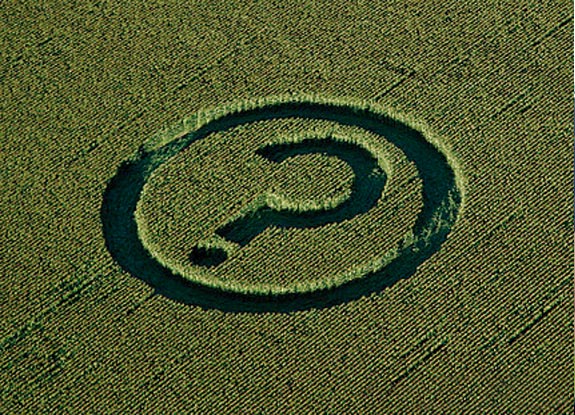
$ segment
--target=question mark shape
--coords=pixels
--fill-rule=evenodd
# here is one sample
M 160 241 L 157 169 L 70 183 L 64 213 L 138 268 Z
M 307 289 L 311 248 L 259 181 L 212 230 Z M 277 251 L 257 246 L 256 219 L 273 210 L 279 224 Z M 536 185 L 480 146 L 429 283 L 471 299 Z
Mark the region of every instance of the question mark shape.
M 199 243 L 191 250 L 190 259 L 195 265 L 210 267 L 219 265 L 228 259 L 229 255 L 250 243 L 253 239 L 267 228 L 273 226 L 285 228 L 314 228 L 350 219 L 360 214 L 368 212 L 377 202 L 381 196 L 386 182 L 386 176 L 376 158 L 367 150 L 356 144 L 338 141 L 331 137 L 320 139 L 310 138 L 294 143 L 271 144 L 256 150 L 256 154 L 272 162 L 280 163 L 291 157 L 309 154 L 319 154 L 338 157 L 350 166 L 354 174 L 354 179 L 350 196 L 342 202 L 329 209 L 309 209 L 297 211 L 272 206 L 266 201 L 278 196 L 268 193 L 245 209 L 245 213 L 217 228 L 215 232 L 218 237 L 230 243 L 225 243 L 226 248 L 212 244 Z
M 444 139 L 419 120 L 378 103 L 348 98 L 338 98 L 304 94 L 289 94 L 234 102 L 229 105 L 199 111 L 171 129 L 162 132 L 146 141 L 137 152 L 120 164 L 115 175 L 109 179 L 104 192 L 101 208 L 102 229 L 107 249 L 112 257 L 125 272 L 154 288 L 157 294 L 179 303 L 230 312 L 289 312 L 325 308 L 380 293 L 402 279 L 409 278 L 417 272 L 418 267 L 440 250 L 450 234 L 465 203 L 465 179 L 464 170 Z M 422 185 L 423 204 L 409 237 L 403 239 L 395 256 L 390 262 L 379 262 L 385 253 L 374 251 L 373 267 L 348 280 L 333 281 L 330 274 L 324 277 L 334 283 L 329 288 L 300 291 L 288 289 L 285 293 L 267 293 L 239 290 L 231 286 L 215 287 L 204 281 L 188 278 L 159 261 L 143 242 L 135 215 L 144 187 L 155 170 L 195 142 L 203 139 L 215 132 L 227 131 L 231 128 L 254 122 L 276 119 L 288 119 L 293 117 L 309 120 L 327 120 L 343 125 L 356 126 L 381 137 L 399 149 L 417 169 Z

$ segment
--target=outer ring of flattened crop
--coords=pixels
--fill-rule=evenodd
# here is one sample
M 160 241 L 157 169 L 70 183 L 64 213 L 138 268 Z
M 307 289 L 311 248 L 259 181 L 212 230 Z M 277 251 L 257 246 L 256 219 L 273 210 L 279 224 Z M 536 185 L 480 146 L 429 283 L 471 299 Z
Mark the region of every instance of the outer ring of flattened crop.
M 136 155 L 122 164 L 106 188 L 101 211 L 104 236 L 108 250 L 124 270 L 155 288 L 156 293 L 182 303 L 235 312 L 286 312 L 331 306 L 380 292 L 400 279 L 409 277 L 415 273 L 418 266 L 438 251 L 446 239 L 462 208 L 464 199 L 464 180 L 456 161 L 443 141 L 423 124 L 382 106 L 365 101 L 321 97 L 316 95 L 282 95 L 238 102 L 199 112 L 170 129 L 162 132 L 143 144 Z M 223 290 L 192 282 L 174 273 L 153 258 L 140 241 L 134 214 L 143 187 L 155 169 L 194 142 L 214 132 L 221 131 L 249 122 L 295 116 L 303 118 L 331 120 L 346 125 L 354 125 L 379 135 L 399 148 L 416 167 L 423 184 L 424 206 L 418 217 L 411 236 L 405 239 L 391 260 L 381 261 L 376 260 L 366 266 L 361 277 L 334 287 L 301 293 L 273 294 L 269 293 L 257 294 Z

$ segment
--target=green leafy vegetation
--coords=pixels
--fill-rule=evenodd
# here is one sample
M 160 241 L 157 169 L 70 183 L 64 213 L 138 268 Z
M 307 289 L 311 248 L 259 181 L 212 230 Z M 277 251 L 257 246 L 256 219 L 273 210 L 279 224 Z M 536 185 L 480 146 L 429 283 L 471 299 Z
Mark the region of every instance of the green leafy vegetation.
M 7 0 L 0 11 L 0 414 L 573 414 L 573 252 L 573 7 L 565 1 L 502 0 L 497 2 L 461 1 L 203 1 Z

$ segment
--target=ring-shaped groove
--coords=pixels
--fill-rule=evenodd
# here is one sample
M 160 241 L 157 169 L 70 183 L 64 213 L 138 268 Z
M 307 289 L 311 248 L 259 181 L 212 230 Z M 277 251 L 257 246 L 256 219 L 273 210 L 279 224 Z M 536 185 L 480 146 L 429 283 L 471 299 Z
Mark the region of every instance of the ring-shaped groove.
M 136 155 L 121 165 L 105 190 L 101 212 L 102 225 L 107 249 L 124 270 L 153 287 L 156 293 L 181 303 L 231 312 L 287 312 L 327 307 L 358 299 L 383 290 L 403 278 L 408 278 L 416 272 L 417 267 L 439 250 L 455 223 L 464 201 L 464 180 L 454 158 L 443 142 L 423 124 L 378 105 L 363 101 L 345 100 L 308 95 L 286 95 L 246 101 L 196 113 L 171 130 L 155 136 L 141 147 Z M 154 170 L 193 143 L 215 132 L 223 131 L 247 123 L 265 120 L 293 117 L 334 121 L 343 125 L 357 126 L 380 136 L 400 149 L 416 167 L 423 186 L 423 207 L 412 230 L 412 236 L 404 240 L 393 260 L 378 268 L 377 262 L 361 277 L 331 288 L 302 293 L 272 294 L 247 294 L 223 290 L 192 282 L 176 274 L 155 260 L 143 245 L 138 236 L 138 228 L 134 215 L 143 187 Z

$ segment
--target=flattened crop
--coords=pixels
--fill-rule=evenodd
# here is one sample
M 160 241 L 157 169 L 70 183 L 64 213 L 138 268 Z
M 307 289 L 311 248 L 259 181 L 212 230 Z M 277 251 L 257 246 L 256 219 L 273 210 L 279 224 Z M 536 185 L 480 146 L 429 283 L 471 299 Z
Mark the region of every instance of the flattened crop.
M 101 212 L 108 250 L 126 271 L 153 286 L 157 293 L 180 302 L 231 311 L 288 311 L 325 307 L 356 299 L 385 289 L 400 279 L 413 275 L 419 265 L 440 249 L 455 222 L 463 200 L 463 181 L 456 163 L 440 139 L 424 126 L 392 111 L 369 103 L 309 96 L 277 96 L 254 101 L 247 101 L 199 112 L 172 129 L 161 133 L 143 145 L 137 154 L 122 165 L 107 187 Z M 252 281 L 232 277 L 225 265 L 245 261 L 241 254 L 245 247 L 257 242 L 259 235 L 270 229 L 301 229 L 306 232 L 329 225 L 344 223 L 353 228 L 355 218 L 368 214 L 391 191 L 389 178 L 393 176 L 393 168 L 378 145 L 362 140 L 361 135 L 347 136 L 337 132 L 301 130 L 285 132 L 274 141 L 258 145 L 241 142 L 252 156 L 251 163 L 269 172 L 290 160 L 317 154 L 342 160 L 354 173 L 350 188 L 331 199 L 294 201 L 270 191 L 257 193 L 235 213 L 197 233 L 195 240 L 187 249 L 186 261 L 172 258 L 151 226 L 152 216 L 145 214 L 146 195 L 152 192 L 148 185 L 164 173 L 169 162 L 193 144 L 219 133 L 225 133 L 245 125 L 284 119 L 319 120 L 359 129 L 392 145 L 417 169 L 417 179 L 421 182 L 422 204 L 411 226 L 399 236 L 394 247 L 379 251 L 374 247 L 368 258 L 346 266 L 337 272 L 325 273 L 312 261 L 305 270 L 299 272 L 309 276 L 299 279 L 266 281 L 266 267 L 257 267 L 257 258 L 247 258 L 262 277 Z M 361 252 L 370 248 L 361 245 L 361 228 L 349 245 Z

